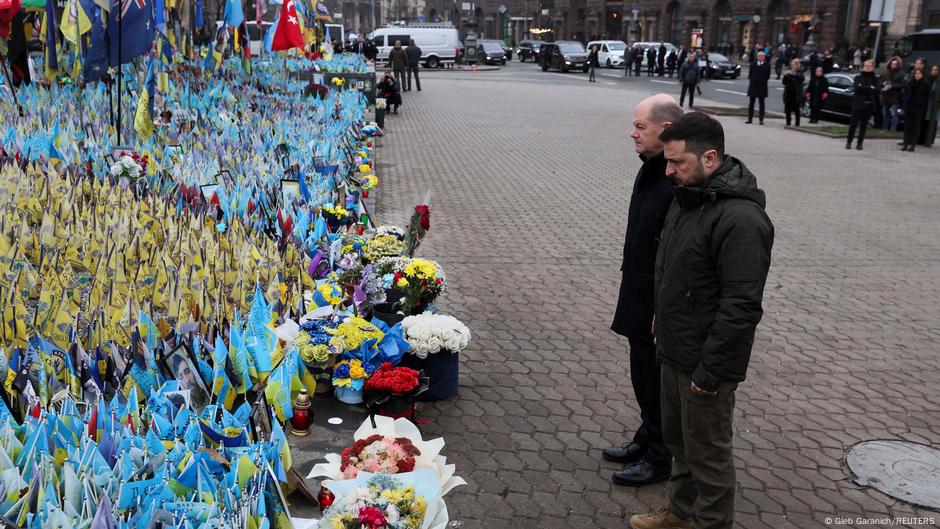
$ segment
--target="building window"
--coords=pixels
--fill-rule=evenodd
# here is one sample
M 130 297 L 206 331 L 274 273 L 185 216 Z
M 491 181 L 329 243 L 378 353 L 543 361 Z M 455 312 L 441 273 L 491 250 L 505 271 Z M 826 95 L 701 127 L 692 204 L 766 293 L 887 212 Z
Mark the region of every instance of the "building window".
M 775 45 L 788 41 L 787 37 L 791 22 L 790 7 L 787 0 L 775 0 L 768 9 L 768 21 L 770 25 L 770 31 L 769 40 Z
M 683 22 L 682 11 L 680 2 L 674 0 L 667 6 L 666 15 L 666 27 L 665 36 L 666 40 L 674 44 L 683 42 Z
M 728 43 L 731 41 L 731 32 L 732 18 L 731 5 L 729 0 L 718 0 L 715 6 L 714 13 L 714 22 L 712 42 L 717 45 Z

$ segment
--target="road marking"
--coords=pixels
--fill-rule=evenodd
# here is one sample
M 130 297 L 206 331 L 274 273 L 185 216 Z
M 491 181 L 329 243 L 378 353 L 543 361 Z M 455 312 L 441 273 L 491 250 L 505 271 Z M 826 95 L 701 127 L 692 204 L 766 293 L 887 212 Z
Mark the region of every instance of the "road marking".
M 655 79 L 649 79 L 650 82 L 665 84 L 674 85 L 679 84 L 675 82 L 661 80 Z
M 743 96 L 747 96 L 747 93 L 736 91 L 716 88 L 715 91 L 720 92 L 726 93 Z
M 722 80 L 712 79 L 711 82 L 726 84 L 732 84 L 730 85 L 738 84 L 734 81 L 726 80 Z
M 781 87 L 776 87 L 776 90 L 781 91 L 785 90 L 785 88 Z
M 608 81 L 604 83 L 608 84 L 606 85 L 616 86 L 619 84 L 611 81 Z

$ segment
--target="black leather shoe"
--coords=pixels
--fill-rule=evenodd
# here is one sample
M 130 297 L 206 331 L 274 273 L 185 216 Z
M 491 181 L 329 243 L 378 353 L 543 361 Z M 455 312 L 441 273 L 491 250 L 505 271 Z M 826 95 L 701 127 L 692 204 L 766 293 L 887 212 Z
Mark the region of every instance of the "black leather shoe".
M 642 486 L 664 481 L 670 478 L 671 470 L 671 466 L 669 465 L 658 467 L 651 464 L 644 459 L 632 465 L 628 465 L 624 469 L 613 474 L 612 481 L 616 484 L 630 486 Z
M 748 120 L 744 123 L 748 124 L 752 124 L 753 122 L 753 121 L 749 119 L 750 120 Z
M 605 460 L 626 464 L 631 464 L 641 460 L 647 454 L 647 448 L 634 442 L 630 442 L 622 445 L 603 449 L 602 453 Z

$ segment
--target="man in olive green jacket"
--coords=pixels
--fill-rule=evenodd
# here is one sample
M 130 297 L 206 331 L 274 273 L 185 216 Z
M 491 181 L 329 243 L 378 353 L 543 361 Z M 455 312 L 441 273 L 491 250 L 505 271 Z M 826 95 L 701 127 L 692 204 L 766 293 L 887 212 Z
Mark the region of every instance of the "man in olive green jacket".
M 737 384 L 745 379 L 757 324 L 762 316 L 762 297 L 770 262 L 774 228 L 764 210 L 765 196 L 752 173 L 738 159 L 724 154 L 724 132 L 719 122 L 701 112 L 690 112 L 673 122 L 661 135 L 667 164 L 666 175 L 672 183 L 675 198 L 667 214 L 658 247 L 655 271 L 655 287 L 657 356 L 661 364 L 662 389 L 661 398 L 664 439 L 674 457 L 669 506 L 657 513 L 633 516 L 629 522 L 634 529 L 689 529 L 719 529 L 729 529 L 733 526 L 735 473 L 732 450 L 734 397 Z

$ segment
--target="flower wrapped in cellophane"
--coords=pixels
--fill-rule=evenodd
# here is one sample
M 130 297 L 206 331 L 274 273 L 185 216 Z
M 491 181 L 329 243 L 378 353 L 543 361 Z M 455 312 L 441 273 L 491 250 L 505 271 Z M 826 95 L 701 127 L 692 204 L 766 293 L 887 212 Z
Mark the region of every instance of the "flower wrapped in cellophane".
M 455 475 L 456 465 L 448 464 L 446 458 L 440 454 L 445 445 L 443 437 L 425 441 L 417 427 L 405 418 L 394 419 L 378 415 L 374 417 L 376 426 L 373 428 L 371 419 L 366 419 L 353 436 L 354 441 L 362 441 L 378 435 L 383 439 L 407 439 L 417 451 L 414 455 L 414 473 L 429 471 L 438 485 L 441 497 L 457 486 L 467 484 L 463 479 Z M 316 464 L 306 478 L 325 478 L 322 484 L 328 488 L 339 498 L 337 483 L 348 481 L 343 469 L 343 455 L 334 453 L 325 455 L 326 463 Z M 356 474 L 359 478 L 367 471 L 358 469 Z
M 333 504 L 325 510 L 317 529 L 445 529 L 449 519 L 446 507 L 440 495 L 440 487 L 432 475 L 416 473 L 394 475 L 386 474 L 371 474 L 364 472 L 358 478 L 335 484 L 335 490 L 331 489 L 336 498 Z

